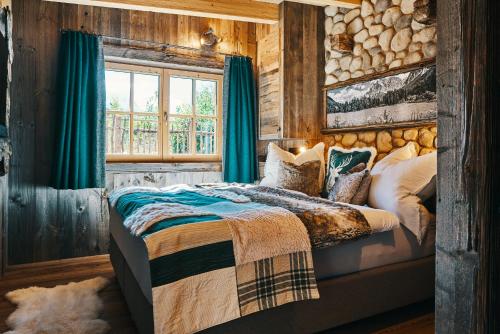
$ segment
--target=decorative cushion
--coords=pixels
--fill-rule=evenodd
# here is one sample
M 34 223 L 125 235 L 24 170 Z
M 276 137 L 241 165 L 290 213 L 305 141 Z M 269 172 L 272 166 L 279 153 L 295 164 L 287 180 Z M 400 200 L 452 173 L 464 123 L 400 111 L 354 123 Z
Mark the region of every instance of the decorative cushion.
M 273 187 L 277 186 L 277 181 L 279 174 L 279 162 L 283 161 L 295 164 L 296 165 L 300 165 L 306 162 L 318 160 L 320 161 L 320 170 L 318 178 L 318 185 L 319 183 L 318 193 L 320 192 L 323 186 L 325 171 L 324 149 L 325 149 L 324 143 L 320 143 L 302 153 L 297 156 L 278 147 L 277 145 L 270 143 L 268 147 L 268 152 L 264 170 L 265 177 L 262 180 L 260 184 L 264 186 L 268 186 Z
M 337 202 L 350 203 L 359 205 L 360 199 L 366 198 L 368 195 L 365 188 L 365 194 L 361 194 L 356 200 L 356 204 L 352 201 L 356 197 L 363 186 L 363 182 L 366 178 L 370 180 L 370 172 L 366 169 L 363 171 L 345 174 L 340 174 L 337 178 L 334 185 L 331 190 L 327 199 Z
M 276 187 L 299 191 L 311 196 L 318 196 L 319 192 L 319 175 L 321 167 L 321 163 L 320 160 L 314 160 L 298 165 L 283 161 L 278 161 L 278 174 Z
M 385 167 L 381 172 L 375 168 L 372 171 L 372 182 L 370 188 L 368 202 L 371 207 L 387 210 L 397 214 L 402 224 L 415 234 L 419 243 L 423 239 L 429 225 L 430 215 L 426 208 L 422 204 L 423 200 L 435 193 L 435 177 L 437 173 L 437 154 L 435 152 L 426 155 L 397 162 L 392 157 L 387 156 L 391 161 L 384 161 L 385 157 L 380 163 L 384 162 Z M 420 198 L 419 195 L 425 197 Z
M 369 171 L 365 169 L 365 173 L 357 192 L 351 200 L 350 204 L 361 205 L 366 205 L 368 201 L 369 191 L 372 179 L 372 177 Z
M 377 152 L 375 148 L 371 147 L 363 148 L 345 149 L 338 147 L 331 147 L 328 152 L 327 167 L 325 183 L 323 190 L 323 196 L 327 197 L 335 183 L 336 178 L 341 174 L 345 174 L 354 167 L 361 163 L 365 163 L 368 170 L 371 169 Z
M 418 156 L 414 143 L 408 143 L 407 145 L 394 151 L 375 164 L 371 171 L 372 175 L 380 174 L 385 169 L 390 166 L 397 164 L 399 162 L 413 158 Z

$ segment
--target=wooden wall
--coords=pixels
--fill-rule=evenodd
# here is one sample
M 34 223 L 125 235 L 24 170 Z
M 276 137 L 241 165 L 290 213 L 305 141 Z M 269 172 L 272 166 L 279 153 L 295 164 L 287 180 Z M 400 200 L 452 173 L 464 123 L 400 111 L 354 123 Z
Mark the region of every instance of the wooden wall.
M 320 7 L 290 2 L 285 2 L 280 6 L 283 28 L 283 69 L 284 117 L 283 131 L 285 138 L 296 139 L 305 139 L 318 138 L 320 134 L 322 115 L 322 103 L 323 97 L 320 83 L 324 82 L 324 54 L 323 50 L 324 30 L 324 10 Z
M 236 52 L 255 58 L 256 49 L 255 34 L 255 24 L 152 13 L 110 9 L 61 4 L 36 0 L 13 1 L 13 27 L 15 55 L 13 74 L 13 99 L 10 130 L 13 148 L 13 154 L 8 182 L 10 191 L 8 205 L 8 250 L 9 264 L 13 264 L 106 253 L 108 246 L 108 214 L 105 190 L 59 191 L 47 187 L 50 175 L 53 152 L 53 143 L 56 65 L 60 29 L 82 29 L 100 34 L 198 47 L 200 35 L 210 27 L 223 39 L 218 47 L 220 51 L 231 53 Z M 107 184 L 135 184 L 151 180 L 150 175 L 134 169 L 128 172 L 110 171 L 108 176 L 114 179 Z M 213 167 L 198 170 L 199 175 L 193 172 L 191 180 L 203 179 L 204 172 L 213 173 Z M 184 174 L 182 180 L 189 181 Z M 160 175 L 165 171 L 158 170 Z
M 500 333 L 500 205 L 498 164 L 500 160 L 500 115 L 499 111 L 500 69 L 498 59 L 500 52 L 498 41 L 500 34 L 496 24 L 500 9 L 498 1 L 478 0 L 443 0 L 437 2 L 439 44 L 437 66 L 439 148 L 438 153 L 437 263 L 436 270 L 436 333 Z
M 318 141 L 320 137 L 320 132 L 323 122 L 323 97 L 322 90 L 324 79 L 324 11 L 322 7 L 302 4 L 287 1 L 280 4 L 280 23 L 276 26 L 268 26 L 258 25 L 257 30 L 260 112 L 260 132 L 259 155 L 264 156 L 269 139 L 284 147 L 294 147 L 305 143 L 309 145 Z

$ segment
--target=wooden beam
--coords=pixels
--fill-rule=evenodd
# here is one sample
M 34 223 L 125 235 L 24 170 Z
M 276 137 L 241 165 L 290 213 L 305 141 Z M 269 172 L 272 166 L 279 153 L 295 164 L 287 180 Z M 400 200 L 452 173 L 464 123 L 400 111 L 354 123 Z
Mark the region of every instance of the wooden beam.
M 495 23 L 500 11 L 499 1 L 479 0 L 439 0 L 437 4 L 438 53 L 437 58 L 438 130 L 438 171 L 437 186 L 438 190 L 436 252 L 436 333 L 500 333 L 500 265 L 500 205 L 498 164 L 500 160 L 500 115 L 498 108 L 500 101 L 498 94 L 500 87 L 498 58 L 500 54 L 498 42 L 500 35 Z
M 180 15 L 215 18 L 268 24 L 273 24 L 279 22 L 279 8 L 276 4 L 260 2 L 249 0 L 192 0 L 188 1 L 184 0 L 45 0 L 45 1 L 104 7 L 134 10 L 155 12 Z
M 361 0 L 287 0 L 287 1 L 299 3 L 312 5 L 319 6 L 335 6 L 347 8 L 352 8 L 359 7 L 361 4 Z M 264 2 L 278 4 L 279 4 L 286 0 L 254 0 L 260 2 Z

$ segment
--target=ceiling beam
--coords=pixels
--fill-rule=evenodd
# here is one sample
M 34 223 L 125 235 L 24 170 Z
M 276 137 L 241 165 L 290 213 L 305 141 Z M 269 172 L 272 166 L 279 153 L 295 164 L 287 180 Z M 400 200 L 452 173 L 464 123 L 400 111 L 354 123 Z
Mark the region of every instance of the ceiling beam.
M 279 22 L 279 8 L 277 4 L 247 0 L 147 0 L 44 0 L 46 1 L 95 6 L 155 12 L 171 14 L 204 17 L 234 20 L 259 23 L 273 24 Z
M 286 0 L 288 1 L 306 4 L 320 6 L 329 6 L 329 5 L 347 8 L 352 8 L 359 7 L 361 4 L 361 0 Z M 257 0 L 255 1 L 264 2 L 278 4 L 279 4 L 285 0 Z

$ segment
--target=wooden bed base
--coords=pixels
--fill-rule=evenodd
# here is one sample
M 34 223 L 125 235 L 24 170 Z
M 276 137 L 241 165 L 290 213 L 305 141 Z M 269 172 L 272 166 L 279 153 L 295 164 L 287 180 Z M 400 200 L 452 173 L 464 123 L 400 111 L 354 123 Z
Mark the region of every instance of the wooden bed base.
M 261 333 L 312 333 L 328 329 L 428 299 L 434 297 L 435 259 L 434 255 L 425 258 L 376 268 L 339 277 L 318 281 L 320 300 L 291 303 L 269 310 L 253 314 L 203 331 L 203 333 L 237 333 L 242 334 Z M 138 331 L 142 334 L 153 334 L 153 309 L 141 290 L 118 246 L 111 235 L 110 256 L 119 283 Z

